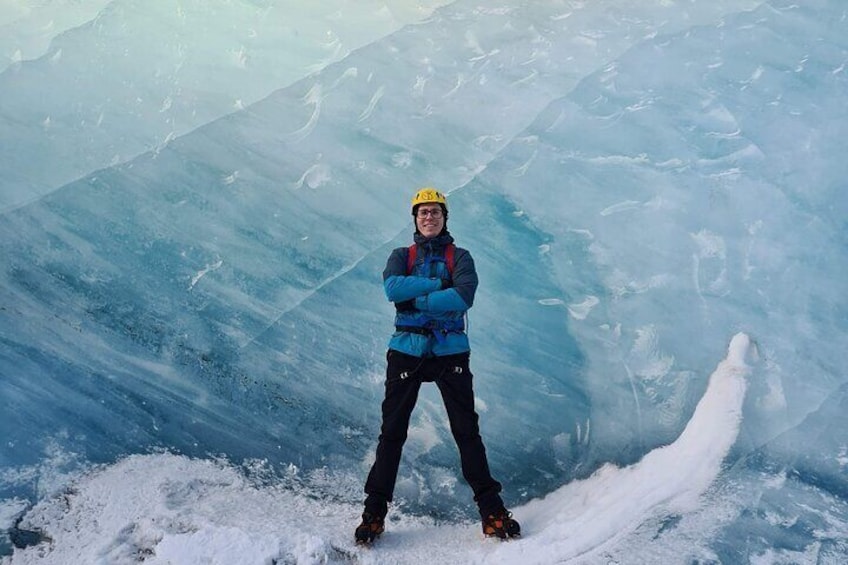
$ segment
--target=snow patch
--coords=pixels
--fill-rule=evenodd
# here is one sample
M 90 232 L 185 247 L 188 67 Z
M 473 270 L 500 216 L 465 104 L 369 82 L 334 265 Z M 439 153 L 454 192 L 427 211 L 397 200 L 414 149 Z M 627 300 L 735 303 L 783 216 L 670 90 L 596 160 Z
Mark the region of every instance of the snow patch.
M 430 564 L 508 563 L 545 564 L 577 559 L 582 563 L 602 562 L 603 553 L 647 521 L 670 512 L 681 513 L 697 509 L 699 499 L 719 473 L 723 461 L 738 434 L 749 369 L 745 361 L 750 342 L 745 334 L 737 334 L 731 341 L 727 356 L 710 377 L 708 387 L 685 429 L 674 443 L 651 451 L 639 462 L 623 469 L 608 464 L 587 479 L 570 483 L 550 494 L 513 510 L 527 535 L 511 543 L 482 543 L 477 520 L 443 525 L 391 508 L 387 530 L 373 551 L 355 546 L 351 536 L 361 510 L 360 503 L 316 498 L 307 488 L 251 483 L 240 469 L 220 461 L 198 460 L 171 454 L 135 455 L 80 476 L 63 495 L 41 501 L 24 516 L 21 526 L 44 534 L 53 541 L 18 550 L 3 565 L 143 562 L 148 565 L 259 563 L 335 563 L 340 562 Z

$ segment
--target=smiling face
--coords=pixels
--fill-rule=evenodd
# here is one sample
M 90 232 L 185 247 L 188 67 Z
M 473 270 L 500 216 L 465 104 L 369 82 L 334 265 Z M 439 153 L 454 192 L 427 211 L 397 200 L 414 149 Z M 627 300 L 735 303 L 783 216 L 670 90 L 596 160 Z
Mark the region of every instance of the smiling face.
M 415 220 L 418 231 L 426 238 L 431 238 L 440 234 L 445 224 L 445 220 L 442 208 L 439 204 L 422 204 L 418 206 Z

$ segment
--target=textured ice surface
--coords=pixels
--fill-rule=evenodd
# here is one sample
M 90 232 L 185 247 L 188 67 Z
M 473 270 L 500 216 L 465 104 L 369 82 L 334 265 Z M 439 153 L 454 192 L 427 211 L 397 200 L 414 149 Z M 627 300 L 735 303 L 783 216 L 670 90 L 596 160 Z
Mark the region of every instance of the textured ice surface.
M 825 562 L 844 551 L 846 472 L 845 404 L 847 163 L 843 157 L 848 17 L 841 2 L 558 2 L 527 4 L 339 2 L 230 2 L 148 6 L 133 2 L 11 4 L 0 11 L 0 49 L 7 58 L 0 77 L 0 376 L 2 521 L 12 524 L 25 505 L 61 492 L 80 468 L 162 448 L 194 456 L 224 455 L 232 460 L 263 459 L 278 475 L 293 467 L 312 494 L 356 504 L 378 432 L 384 351 L 393 316 L 379 283 L 389 250 L 412 239 L 407 199 L 418 185 L 435 185 L 450 193 L 450 230 L 473 255 L 482 282 L 469 320 L 478 408 L 492 466 L 511 507 L 559 490 L 611 464 L 627 469 L 682 436 L 731 337 L 741 331 L 754 341 L 748 390 L 725 465 L 708 476 L 705 500 L 680 511 L 629 515 L 608 555 L 614 560 L 631 541 L 650 548 L 660 561 L 694 537 L 701 561 Z M 474 514 L 438 397 L 427 387 L 413 419 L 398 486 L 399 510 L 451 520 Z

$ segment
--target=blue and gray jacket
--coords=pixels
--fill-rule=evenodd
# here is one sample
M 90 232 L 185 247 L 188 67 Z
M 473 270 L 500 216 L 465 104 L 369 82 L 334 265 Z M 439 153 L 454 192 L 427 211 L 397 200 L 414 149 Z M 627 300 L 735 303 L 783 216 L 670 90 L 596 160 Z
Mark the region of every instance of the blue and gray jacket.
M 469 252 L 461 248 L 455 248 L 453 275 L 449 273 L 445 260 L 445 247 L 454 241 L 450 233 L 444 233 L 429 240 L 419 233 L 414 234 L 417 247 L 416 260 L 411 274 L 407 274 L 408 247 L 397 248 L 392 251 L 383 274 L 384 288 L 388 300 L 395 303 L 397 310 L 395 322 L 396 330 L 389 343 L 389 348 L 416 357 L 441 356 L 469 352 L 470 348 L 464 325 L 465 312 L 473 305 L 478 279 L 473 260 Z

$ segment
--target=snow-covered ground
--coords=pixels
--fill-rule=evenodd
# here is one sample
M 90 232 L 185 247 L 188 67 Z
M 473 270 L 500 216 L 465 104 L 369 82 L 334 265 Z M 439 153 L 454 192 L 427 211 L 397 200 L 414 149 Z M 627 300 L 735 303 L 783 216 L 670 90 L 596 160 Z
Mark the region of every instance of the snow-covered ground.
M 251 482 L 240 469 L 221 461 L 195 460 L 172 454 L 135 455 L 82 476 L 60 496 L 43 501 L 25 515 L 18 528 L 42 533 L 48 539 L 2 559 L 3 565 L 40 564 L 207 564 L 358 563 L 451 564 L 488 563 L 656 563 L 661 558 L 649 542 L 629 551 L 626 540 L 647 528 L 655 540 L 670 525 L 697 533 L 697 524 L 690 524 L 709 502 L 704 497 L 738 433 L 749 368 L 745 357 L 757 354 L 746 335 L 738 333 L 730 343 L 728 354 L 712 374 L 707 389 L 683 433 L 673 444 L 654 450 L 637 463 L 623 469 L 608 464 L 588 479 L 567 484 L 543 498 L 512 509 L 527 535 L 508 544 L 483 538 L 478 522 L 443 523 L 390 510 L 386 532 L 373 548 L 356 547 L 351 536 L 361 510 L 360 505 L 312 497 L 304 490 Z M 675 557 L 683 560 L 706 556 L 693 544 Z M 661 552 L 675 552 L 675 545 L 665 540 Z

